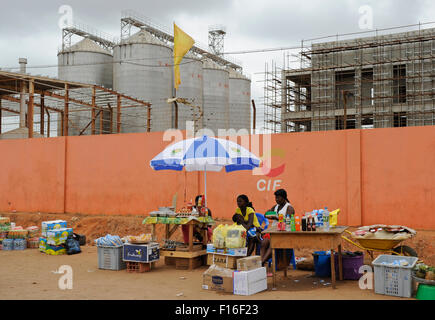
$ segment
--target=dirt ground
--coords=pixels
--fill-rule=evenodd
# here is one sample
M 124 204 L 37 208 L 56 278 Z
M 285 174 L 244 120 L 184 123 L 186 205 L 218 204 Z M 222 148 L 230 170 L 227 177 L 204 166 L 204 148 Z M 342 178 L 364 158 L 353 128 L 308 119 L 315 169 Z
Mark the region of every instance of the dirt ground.
M 73 299 L 88 300 L 97 299 L 106 300 L 116 299 L 141 300 L 145 299 L 168 300 L 265 300 L 308 299 L 312 300 L 321 299 L 357 299 L 362 300 L 371 299 L 382 300 L 395 298 L 376 294 L 371 290 L 360 290 L 357 281 L 348 281 L 338 282 L 337 289 L 332 289 L 330 285 L 324 286 L 318 278 L 306 278 L 313 274 L 308 271 L 290 270 L 288 279 L 284 280 L 280 272 L 278 289 L 272 292 L 272 279 L 268 278 L 268 290 L 248 297 L 219 293 L 202 289 L 202 273 L 208 268 L 204 266 L 190 271 L 176 270 L 174 266 L 166 266 L 162 260 L 149 272 L 138 274 L 129 273 L 125 270 L 115 271 L 98 269 L 97 250 L 96 246 L 84 246 L 81 254 L 74 255 L 50 256 L 40 252 L 36 249 L 29 249 L 22 251 L 0 251 L 0 296 L 3 300 L 16 299 L 22 300 L 31 299 L 57 299 L 66 300 Z M 73 272 L 73 290 L 60 290 L 57 283 L 62 275 L 55 272 L 63 265 L 71 265 Z M 330 280 L 324 279 L 325 283 Z
M 166 266 L 162 259 L 157 263 L 156 268 L 148 272 L 140 274 L 127 273 L 126 270 L 114 271 L 98 269 L 97 249 L 93 244 L 94 239 L 109 234 L 123 236 L 150 232 L 151 227 L 142 225 L 143 216 L 122 216 L 63 214 L 13 213 L 0 213 L 1 216 L 9 216 L 13 222 L 24 227 L 35 225 L 40 226 L 42 221 L 60 219 L 68 220 L 68 226 L 74 228 L 74 232 L 86 235 L 88 244 L 82 247 L 82 253 L 70 256 L 51 256 L 41 253 L 36 249 L 29 249 L 22 251 L 0 251 L 0 297 L 5 300 L 12 299 L 141 299 L 173 300 L 206 299 L 216 300 L 251 299 L 255 300 L 282 299 L 363 299 L 397 299 L 393 297 L 374 294 L 374 290 L 360 290 L 357 281 L 337 281 L 337 289 L 332 289 L 330 285 L 324 286 L 320 279 L 313 277 L 312 271 L 290 270 L 288 279 L 283 278 L 282 272 L 279 273 L 277 290 L 272 290 L 272 279 L 268 279 L 268 290 L 249 297 L 238 296 L 202 290 L 202 274 L 208 267 L 204 266 L 191 271 L 176 270 L 174 266 Z M 435 265 L 435 251 L 433 247 L 435 238 L 435 231 L 418 231 L 416 237 L 403 243 L 414 248 L 425 263 Z M 61 290 L 58 286 L 60 274 L 54 273 L 63 265 L 70 265 L 73 270 L 73 290 Z M 296 256 L 310 258 L 312 250 L 296 251 Z M 164 229 L 161 227 L 157 229 L 157 238 L 162 239 Z M 343 248 L 354 251 L 359 250 L 346 242 Z M 181 231 L 177 231 L 173 238 L 182 242 Z M 324 279 L 326 284 L 331 279 Z

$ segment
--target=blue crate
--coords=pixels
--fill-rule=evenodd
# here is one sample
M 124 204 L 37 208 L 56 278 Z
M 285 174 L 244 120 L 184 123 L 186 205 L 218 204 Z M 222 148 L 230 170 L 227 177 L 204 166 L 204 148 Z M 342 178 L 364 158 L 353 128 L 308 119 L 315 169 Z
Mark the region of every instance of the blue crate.
M 159 254 L 159 243 L 150 243 L 148 244 L 124 244 L 123 253 L 123 261 L 138 262 L 146 263 L 155 261 L 159 260 L 160 255 Z

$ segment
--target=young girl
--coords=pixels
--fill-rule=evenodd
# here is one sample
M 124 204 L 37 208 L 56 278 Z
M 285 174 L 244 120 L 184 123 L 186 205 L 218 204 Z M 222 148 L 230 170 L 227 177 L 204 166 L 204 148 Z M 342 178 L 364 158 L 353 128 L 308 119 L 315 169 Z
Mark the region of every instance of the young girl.
M 239 195 L 237 198 L 237 203 L 238 207 L 233 217 L 233 221 L 242 226 L 247 230 L 248 246 L 248 250 L 247 255 L 250 256 L 255 249 L 255 245 L 260 243 L 261 240 L 260 225 L 256 216 L 255 210 L 252 208 L 252 204 L 249 199 L 246 195 Z

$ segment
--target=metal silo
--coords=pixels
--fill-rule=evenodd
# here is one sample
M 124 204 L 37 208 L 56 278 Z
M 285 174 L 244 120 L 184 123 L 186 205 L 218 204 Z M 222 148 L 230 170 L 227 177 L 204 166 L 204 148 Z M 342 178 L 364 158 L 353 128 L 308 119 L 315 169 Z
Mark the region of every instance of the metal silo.
M 113 70 L 113 57 L 111 53 L 89 39 L 86 38 L 76 44 L 58 53 L 58 78 L 62 80 L 86 83 L 103 86 L 108 88 L 112 88 Z M 83 128 L 91 121 L 91 110 L 75 112 L 73 107 L 71 107 L 71 113 L 69 117 L 71 121 L 70 130 L 70 135 L 78 135 Z M 84 98 L 78 93 L 71 93 L 70 98 Z M 83 134 L 90 134 L 91 131 L 90 126 Z
M 184 57 L 180 65 L 180 73 L 181 83 L 176 93 L 177 98 L 187 98 L 195 106 L 203 107 L 203 65 L 202 61 L 191 53 L 187 53 Z M 203 118 L 199 119 L 199 112 L 197 107 L 193 109 L 189 106 L 185 105 L 179 105 L 178 114 L 178 128 L 182 130 L 186 130 L 186 121 L 192 121 L 197 120 L 197 127 L 200 128 L 203 126 Z
M 251 124 L 251 80 L 242 74 L 234 70 L 230 69 L 229 78 L 229 128 L 238 130 L 243 129 L 247 129 L 250 134 Z
M 152 103 L 151 120 L 151 131 L 162 131 L 173 127 L 173 105 L 166 102 L 168 98 L 172 97 L 173 79 L 173 64 L 172 49 L 145 30 L 141 30 L 119 45 L 114 48 L 114 89 L 120 92 Z M 140 107 L 124 109 L 122 113 L 122 132 L 142 132 L 146 130 L 147 116 L 147 109 Z
M 229 129 L 229 72 L 209 59 L 205 59 L 203 66 L 203 91 L 204 127 L 213 130 L 216 135 L 218 135 L 218 129 Z

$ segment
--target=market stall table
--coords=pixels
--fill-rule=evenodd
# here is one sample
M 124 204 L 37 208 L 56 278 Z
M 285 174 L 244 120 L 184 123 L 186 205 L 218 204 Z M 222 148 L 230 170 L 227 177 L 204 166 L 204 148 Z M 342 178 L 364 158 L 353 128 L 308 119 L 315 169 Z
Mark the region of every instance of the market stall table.
M 331 269 L 332 287 L 336 288 L 336 278 L 334 252 L 336 248 L 338 252 L 339 280 L 343 279 L 341 248 L 341 239 L 342 233 L 349 227 L 345 226 L 336 227 L 332 228 L 328 231 L 278 231 L 275 225 L 262 233 L 270 233 L 270 245 L 272 249 L 272 261 L 273 283 L 273 287 L 276 288 L 276 277 L 275 254 L 275 249 L 305 249 L 310 248 L 318 250 L 331 250 Z M 284 270 L 284 276 L 287 277 L 287 268 L 288 264 L 286 260 L 286 267 Z M 286 259 L 285 254 L 283 259 Z
M 152 231 L 153 239 L 156 239 L 156 224 L 166 224 L 165 233 L 166 240 L 169 240 L 180 225 L 187 225 L 189 232 L 188 251 L 176 251 L 160 249 L 160 256 L 176 258 L 185 258 L 189 259 L 189 269 L 193 269 L 193 258 L 208 255 L 205 249 L 196 251 L 194 250 L 193 241 L 193 232 L 195 226 L 199 226 L 203 237 L 203 244 L 206 245 L 208 241 L 207 230 L 205 227 L 213 225 L 215 221 L 210 217 L 191 216 L 189 217 L 148 217 L 143 220 L 143 224 L 152 224 Z M 173 224 L 172 228 L 169 227 Z

